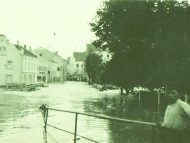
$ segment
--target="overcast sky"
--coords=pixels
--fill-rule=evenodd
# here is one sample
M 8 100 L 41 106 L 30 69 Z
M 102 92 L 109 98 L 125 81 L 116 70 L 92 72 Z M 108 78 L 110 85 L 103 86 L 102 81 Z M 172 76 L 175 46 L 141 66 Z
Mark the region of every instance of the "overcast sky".
M 92 36 L 92 40 L 94 34 L 90 31 L 90 27 L 88 23 L 92 21 L 92 18 L 96 15 L 96 11 L 100 6 L 102 4 L 102 0 L 0 0 L 0 34 L 5 34 L 10 41 L 12 43 L 16 44 L 18 39 L 20 45 L 27 45 L 27 47 L 31 46 L 33 50 L 41 46 L 47 48 L 51 51 L 57 51 L 65 59 L 72 54 L 70 53 L 76 49 L 76 51 L 84 51 L 86 47 L 86 43 L 90 43 Z

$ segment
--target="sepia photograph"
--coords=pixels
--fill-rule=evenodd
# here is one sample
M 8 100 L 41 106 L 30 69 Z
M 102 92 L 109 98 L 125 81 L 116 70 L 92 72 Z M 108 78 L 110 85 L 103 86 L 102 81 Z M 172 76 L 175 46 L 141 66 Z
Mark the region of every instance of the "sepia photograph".
M 190 0 L 0 0 L 0 124 L 0 143 L 190 143 Z

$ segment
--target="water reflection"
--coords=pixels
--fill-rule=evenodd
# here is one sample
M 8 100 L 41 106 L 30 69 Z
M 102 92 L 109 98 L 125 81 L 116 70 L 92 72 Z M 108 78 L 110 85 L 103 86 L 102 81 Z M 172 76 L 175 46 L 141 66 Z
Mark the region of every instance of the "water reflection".
M 164 108 L 162 107 L 158 107 L 157 104 L 148 104 L 148 101 L 144 102 L 147 104 L 139 103 L 138 96 L 120 96 L 119 93 L 112 94 L 104 92 L 100 92 L 84 83 L 75 82 L 67 82 L 63 85 L 51 85 L 51 87 L 46 88 L 36 91 L 27 93 L 19 92 L 16 93 L 22 96 L 8 94 L 0 96 L 0 105 L 11 105 L 9 106 L 0 106 L 0 119 L 1 125 L 0 130 L 4 130 L 4 132 L 0 134 L 1 142 L 14 142 L 15 136 L 22 136 L 22 138 L 17 138 L 17 142 L 58 142 L 73 143 L 73 134 L 64 133 L 48 127 L 46 133 L 44 130 L 43 114 L 39 113 L 38 107 L 44 103 L 53 108 L 61 109 L 92 114 L 104 115 L 121 118 L 138 120 L 140 121 L 157 122 L 162 121 Z M 150 126 L 139 125 L 122 123 L 91 117 L 79 115 L 77 133 L 99 142 L 104 143 L 114 143 L 139 142 L 137 143 L 146 142 L 150 142 L 151 128 Z M 74 132 L 75 115 L 73 114 L 64 113 L 49 111 L 48 123 L 69 131 Z M 86 143 L 90 142 L 81 138 L 78 142 Z M 34 139 L 28 141 L 28 136 Z M 28 127 L 28 129 L 20 127 Z
M 130 97 L 124 96 L 105 96 L 105 97 L 97 99 L 98 100 L 89 100 L 84 102 L 85 112 L 90 113 L 99 114 L 103 114 L 108 116 L 122 118 L 141 121 L 153 122 L 155 123 L 163 121 L 164 111 L 166 109 L 162 108 L 160 110 L 160 106 L 156 104 L 151 104 L 151 102 L 146 102 L 146 104 L 141 103 L 141 107 L 140 104 L 139 100 L 134 96 Z M 124 143 L 128 142 L 137 143 L 145 143 L 143 142 L 151 143 L 152 126 L 134 124 L 115 122 L 117 121 L 108 121 L 108 128 L 110 131 L 110 137 L 109 142 L 112 143 Z

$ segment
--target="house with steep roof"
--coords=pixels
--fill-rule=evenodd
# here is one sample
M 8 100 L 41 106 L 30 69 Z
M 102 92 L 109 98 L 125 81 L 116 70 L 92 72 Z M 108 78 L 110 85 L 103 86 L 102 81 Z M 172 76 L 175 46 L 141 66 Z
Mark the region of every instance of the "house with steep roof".
M 12 83 L 16 83 L 18 84 L 25 83 L 29 83 L 36 82 L 37 56 L 36 56 L 25 48 L 21 46 L 17 43 L 17 45 L 15 45 L 9 42 L 9 41 L 5 35 L 1 34 L 0 37 L 0 70 L 0 85 L 4 85 Z
M 40 47 L 34 50 L 32 51 L 48 61 L 48 75 L 47 79 L 48 77 L 48 82 L 62 82 L 66 80 L 67 76 L 67 64 L 66 60 L 62 58 L 62 57 L 58 55 L 58 52 L 53 53 L 46 49 L 42 47 Z
M 23 48 L 18 42 L 17 45 L 14 46 L 16 47 L 18 51 L 20 51 L 21 68 L 21 76 L 22 74 L 21 81 L 23 83 L 33 83 L 37 82 L 37 56 L 28 50 L 27 49 L 25 44 Z
M 81 79 L 86 78 L 85 65 L 86 56 L 85 58 L 85 52 L 73 52 L 73 55 L 67 59 L 68 67 L 67 65 L 68 69 L 68 74 L 72 76 L 74 79 L 78 78 L 78 80 L 83 80 Z

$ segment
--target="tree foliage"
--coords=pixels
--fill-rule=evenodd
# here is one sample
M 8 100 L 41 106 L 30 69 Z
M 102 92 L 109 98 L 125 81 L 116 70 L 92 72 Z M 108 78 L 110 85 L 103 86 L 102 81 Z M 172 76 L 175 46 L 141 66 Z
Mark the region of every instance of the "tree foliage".
M 97 54 L 91 54 L 87 56 L 86 61 L 86 68 L 88 76 L 92 81 L 94 83 L 100 83 L 100 78 L 103 70 L 103 66 L 101 57 Z
M 108 65 L 106 72 L 104 74 L 104 81 L 111 82 L 117 85 L 127 88 L 131 88 L 137 85 L 145 86 L 153 88 L 158 87 L 165 86 L 168 82 L 175 81 L 179 82 L 182 87 L 183 92 L 189 92 L 190 76 L 189 72 L 190 64 L 189 60 L 190 56 L 190 5 L 185 1 L 181 2 L 175 1 L 129 1 L 126 0 L 122 1 L 112 1 L 104 2 L 104 6 L 97 11 L 97 15 L 95 21 L 91 23 L 91 30 L 95 33 L 98 39 L 92 43 L 97 47 L 104 49 L 108 46 L 110 51 L 116 53 Z

